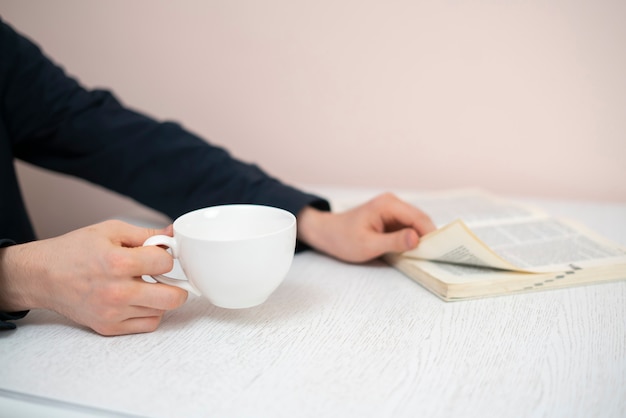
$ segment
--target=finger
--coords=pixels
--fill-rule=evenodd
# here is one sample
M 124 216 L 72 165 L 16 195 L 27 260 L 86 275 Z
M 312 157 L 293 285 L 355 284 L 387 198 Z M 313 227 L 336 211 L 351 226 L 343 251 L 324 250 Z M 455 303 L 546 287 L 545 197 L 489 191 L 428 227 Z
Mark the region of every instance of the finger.
M 153 308 L 141 306 L 130 306 L 126 308 L 125 315 L 125 319 L 132 318 L 138 318 L 149 317 L 162 316 L 167 310 Z
M 419 209 L 405 202 L 397 200 L 396 202 L 395 209 L 392 214 L 397 222 L 405 226 L 411 226 L 418 232 L 420 236 L 424 235 L 435 230 L 435 226 L 429 216 Z
M 371 237 L 370 242 L 371 248 L 373 252 L 372 256 L 377 257 L 386 253 L 394 252 L 399 253 L 407 251 L 416 247 L 419 241 L 419 237 L 416 231 L 411 228 L 405 228 L 397 231 L 384 233 L 377 233 Z
M 144 317 L 136 318 L 132 318 L 128 319 L 122 323 L 123 328 L 125 333 L 128 334 L 147 333 L 155 331 L 158 327 L 162 319 L 162 315 L 160 316 Z
M 409 226 L 413 228 L 418 232 L 420 236 L 424 235 L 437 229 L 428 215 L 418 208 L 392 195 L 387 195 L 383 203 L 384 207 L 382 214 L 385 224 L 390 224 L 395 223 L 404 226 Z
M 94 330 L 100 334 L 106 336 L 122 335 L 143 333 L 152 332 L 157 329 L 162 319 L 162 315 L 154 315 L 156 316 L 137 317 L 133 317 L 114 324 L 93 327 Z
M 111 276 L 121 278 L 136 277 L 144 275 L 150 275 L 163 274 L 172 270 L 174 263 L 173 258 L 165 249 L 155 246 L 147 246 L 145 247 L 123 248 L 118 247 L 111 250 L 106 254 L 104 259 L 107 264 L 107 271 Z
M 161 284 L 152 284 L 144 282 L 137 277 L 134 281 L 127 283 L 124 287 L 124 291 L 121 297 L 123 306 L 106 306 L 91 320 L 86 322 L 92 329 L 103 335 L 116 335 L 143 332 L 149 332 L 156 329 L 161 318 L 166 311 L 174 309 L 183 304 L 187 297 L 187 292 L 178 288 Z M 119 293 L 112 296 L 114 301 L 121 299 Z
M 156 246 L 148 246 L 144 247 L 137 247 L 127 250 L 132 256 L 136 258 L 139 264 L 132 275 L 134 276 L 163 274 L 171 271 L 174 265 L 174 258 L 166 249 Z
M 173 224 L 169 224 L 169 225 L 160 230 L 157 231 L 158 234 L 173 236 L 174 229 L 173 228 Z
M 130 302 L 133 306 L 144 308 L 149 308 L 164 311 L 173 310 L 183 305 L 186 301 L 188 296 L 188 292 L 181 288 L 160 283 L 148 283 L 138 279 L 139 289 L 135 292 L 134 296 Z
M 145 228 L 141 227 L 117 220 L 111 220 L 102 223 L 103 228 L 107 228 L 108 236 L 115 242 L 125 247 L 136 247 L 140 246 L 150 237 L 156 235 L 165 235 L 172 236 L 173 230 L 172 225 L 168 225 L 167 227 L 161 229 Z

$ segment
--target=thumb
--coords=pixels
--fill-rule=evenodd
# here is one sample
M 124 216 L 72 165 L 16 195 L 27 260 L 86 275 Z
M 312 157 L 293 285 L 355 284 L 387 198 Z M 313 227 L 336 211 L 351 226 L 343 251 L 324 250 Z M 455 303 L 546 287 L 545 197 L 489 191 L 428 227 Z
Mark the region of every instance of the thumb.
M 405 228 L 397 231 L 380 234 L 375 238 L 378 241 L 376 246 L 381 254 L 392 252 L 402 252 L 410 250 L 416 247 L 419 242 L 419 235 L 413 228 Z

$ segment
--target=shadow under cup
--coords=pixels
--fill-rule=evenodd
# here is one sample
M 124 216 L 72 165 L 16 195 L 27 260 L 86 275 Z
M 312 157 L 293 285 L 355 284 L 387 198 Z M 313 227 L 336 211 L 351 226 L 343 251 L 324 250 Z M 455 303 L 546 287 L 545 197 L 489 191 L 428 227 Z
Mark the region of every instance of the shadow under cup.
M 294 215 L 284 210 L 268 206 L 242 204 L 217 206 L 196 210 L 183 215 L 174 221 L 174 237 L 157 236 L 149 238 L 144 245 L 162 245 L 169 246 L 174 257 L 178 259 L 187 280 L 174 279 L 164 276 L 152 276 L 159 282 L 177 286 L 203 296 L 215 305 L 226 308 L 246 308 L 262 304 L 283 281 L 289 271 L 294 255 L 296 239 L 296 219 Z

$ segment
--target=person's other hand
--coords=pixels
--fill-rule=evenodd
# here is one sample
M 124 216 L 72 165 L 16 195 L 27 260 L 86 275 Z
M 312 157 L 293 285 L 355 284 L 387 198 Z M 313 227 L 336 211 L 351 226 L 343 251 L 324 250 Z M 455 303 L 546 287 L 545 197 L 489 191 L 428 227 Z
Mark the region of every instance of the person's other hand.
M 325 212 L 309 207 L 302 210 L 298 215 L 298 238 L 313 248 L 342 260 L 350 262 L 364 262 L 392 252 L 403 252 L 414 248 L 418 245 L 420 237 L 434 230 L 435 226 L 427 215 L 419 209 L 398 198 L 393 194 L 385 193 L 357 207 L 341 213 Z
M 157 328 L 164 313 L 181 305 L 187 300 L 187 292 L 179 288 L 162 284 L 145 282 L 140 276 L 162 274 L 170 271 L 173 265 L 173 259 L 164 249 L 153 246 L 142 247 L 143 242 L 150 236 L 158 234 L 172 235 L 171 226 L 160 231 L 137 227 L 120 221 L 108 221 L 83 228 L 58 237 L 0 249 L 0 309 L 6 312 L 42 308 L 53 310 L 104 335 L 113 335 L 150 332 Z

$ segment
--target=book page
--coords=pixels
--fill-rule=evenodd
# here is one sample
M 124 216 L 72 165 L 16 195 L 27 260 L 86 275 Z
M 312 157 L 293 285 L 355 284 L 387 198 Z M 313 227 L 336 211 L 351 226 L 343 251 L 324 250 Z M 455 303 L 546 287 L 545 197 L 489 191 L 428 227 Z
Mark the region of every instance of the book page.
M 458 219 L 462 219 L 465 224 L 471 228 L 481 225 L 487 224 L 491 225 L 504 222 L 509 222 L 547 216 L 541 210 L 528 206 L 517 204 L 492 195 L 487 192 L 476 189 L 465 189 L 451 191 L 433 192 L 428 194 L 411 196 L 406 197 L 407 202 L 421 209 L 431 217 L 436 226 L 442 227 Z
M 477 226 L 471 229 L 462 221 L 458 220 L 423 237 L 419 245 L 416 249 L 403 253 L 404 256 L 413 258 L 523 272 L 549 272 L 616 263 L 626 263 L 626 250 L 578 226 L 549 218 L 538 218 L 506 223 Z
M 626 249 L 603 238 L 582 226 L 573 223 L 551 218 L 538 219 L 490 226 L 486 225 L 472 228 L 472 232 L 494 252 L 521 270 L 538 271 L 549 271 L 566 270 L 573 267 L 589 267 L 617 263 L 626 263 Z
M 458 220 L 425 236 L 421 240 L 420 244 L 414 249 L 403 253 L 404 256 L 418 259 L 429 260 L 451 263 L 485 267 L 508 270 L 520 270 L 520 267 L 507 261 L 489 248 L 488 246 L 481 242 L 479 238 L 473 234 L 463 221 Z

